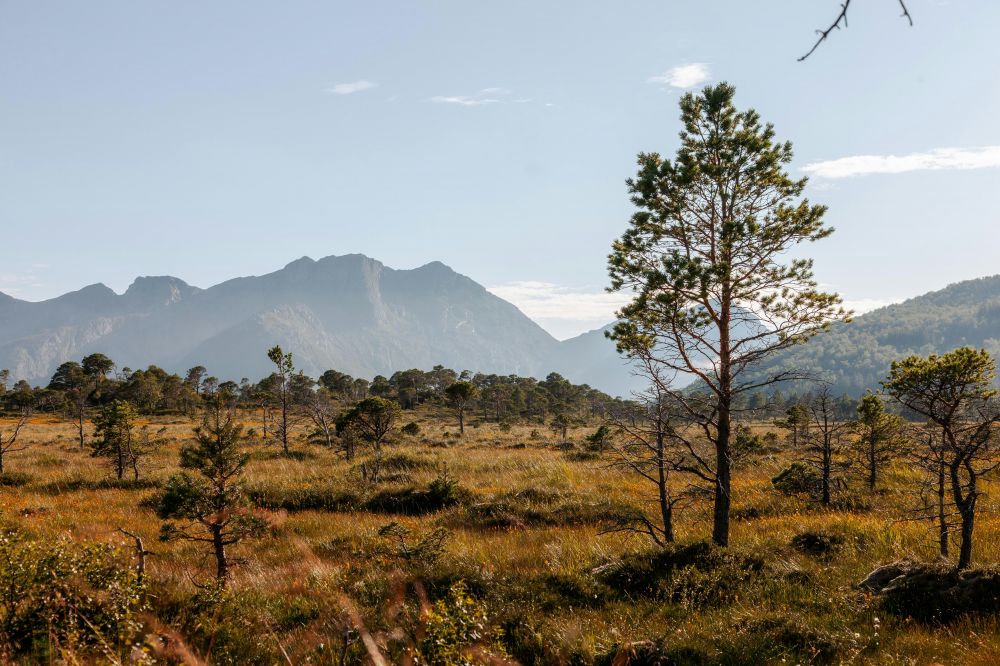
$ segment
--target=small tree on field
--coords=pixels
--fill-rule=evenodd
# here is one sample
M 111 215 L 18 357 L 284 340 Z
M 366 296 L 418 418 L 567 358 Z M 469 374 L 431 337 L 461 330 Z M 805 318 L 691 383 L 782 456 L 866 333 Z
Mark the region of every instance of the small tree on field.
M 809 410 L 805 404 L 797 403 L 788 408 L 784 419 L 780 419 L 775 421 L 776 426 L 787 431 L 787 436 L 793 449 L 798 448 L 800 441 L 808 438 L 811 421 Z
M 640 398 L 640 405 L 615 415 L 611 422 L 619 436 L 602 438 L 605 446 L 609 447 L 615 459 L 611 466 L 625 469 L 652 485 L 656 492 L 657 518 L 651 519 L 643 512 L 622 522 L 611 530 L 638 532 L 649 536 L 660 548 L 675 541 L 674 510 L 685 497 L 673 487 L 674 472 L 684 467 L 685 456 L 682 443 L 676 433 L 680 416 L 670 394 L 654 386 Z
M 733 103 L 735 88 L 724 83 L 681 97 L 682 142 L 673 162 L 655 153 L 640 154 L 638 175 L 627 184 L 636 209 L 626 232 L 614 243 L 608 263 L 612 289 L 628 291 L 633 299 L 618 312 L 619 320 L 611 334 L 620 352 L 648 367 L 655 366 L 664 390 L 673 390 L 699 436 L 715 448 L 712 455 L 699 461 L 701 475 L 708 478 L 714 496 L 712 541 L 721 546 L 729 544 L 734 421 L 741 400 L 778 381 L 797 377 L 794 371 L 771 374 L 753 373 L 761 361 L 820 332 L 829 322 L 847 317 L 837 295 L 819 291 L 810 260 L 785 256 L 799 244 L 823 239 L 833 231 L 822 223 L 825 208 L 801 199 L 807 180 L 791 178 L 785 167 L 792 161 L 792 145 L 776 141 L 774 130 L 754 110 L 738 111 Z M 678 391 L 671 384 L 680 374 L 697 383 L 698 392 Z
M 960 552 L 957 566 L 961 570 L 970 566 L 973 552 L 973 537 L 982 477 L 994 470 L 1000 462 L 1000 449 L 997 442 L 997 423 L 1000 417 L 994 398 L 996 392 L 991 385 L 996 375 L 996 361 L 985 351 L 963 347 L 943 355 L 912 356 L 892 364 L 889 376 L 883 385 L 887 393 L 909 409 L 928 419 L 941 430 L 940 456 L 948 479 L 951 500 L 960 520 Z
M 85 423 L 89 398 L 93 389 L 91 380 L 85 373 L 80 364 L 74 361 L 68 361 L 60 365 L 56 370 L 47 388 L 58 392 L 63 396 L 69 416 L 75 421 L 79 446 L 83 448 L 86 443 Z
M 479 392 L 476 386 L 470 382 L 466 381 L 458 381 L 450 385 L 445 389 L 445 393 L 448 403 L 457 411 L 460 429 L 460 434 L 464 435 L 464 420 L 465 412 L 479 396 Z
M 28 444 L 18 444 L 18 438 L 22 430 L 29 421 L 31 414 L 31 408 L 22 408 L 17 418 L 9 430 L 0 430 L 0 475 L 5 474 L 5 467 L 6 457 L 8 454 L 24 450 L 28 447 Z
M 284 353 L 279 345 L 268 350 L 268 358 L 276 365 L 275 379 L 273 388 L 275 393 L 274 397 L 279 410 L 278 421 L 276 428 L 276 437 L 281 444 L 285 455 L 290 452 L 289 444 L 290 426 L 289 421 L 292 398 L 291 382 L 294 374 L 294 365 L 291 353 Z
M 332 448 L 334 437 L 336 433 L 336 403 L 330 394 L 329 390 L 324 387 L 320 387 L 306 396 L 303 401 L 305 410 L 314 427 L 309 436 L 310 441 L 322 444 L 328 448 Z
M 184 446 L 181 451 L 180 466 L 187 470 L 171 477 L 157 507 L 157 515 L 166 522 L 161 528 L 160 538 L 165 541 L 182 540 L 210 544 L 216 561 L 216 579 L 224 585 L 232 567 L 227 548 L 249 538 L 262 536 L 267 526 L 266 521 L 248 508 L 240 479 L 249 457 L 242 449 L 242 430 L 228 414 L 220 418 L 216 413 L 208 412 L 201 427 L 195 429 L 195 443 Z
M 894 459 L 904 455 L 907 441 L 903 435 L 903 423 L 900 417 L 885 411 L 884 404 L 878 395 L 867 391 L 858 404 L 857 419 L 852 425 L 856 436 L 855 449 L 857 454 L 864 466 L 869 490 L 874 491 L 877 487 L 880 471 Z
M 568 429 L 571 424 L 571 421 L 564 411 L 560 411 L 551 419 L 550 428 L 554 434 L 559 435 L 564 441 L 567 437 Z
M 95 437 L 91 442 L 92 456 L 107 458 L 117 478 L 121 481 L 126 470 L 132 468 L 135 480 L 139 478 L 139 458 L 141 454 L 140 444 L 135 428 L 135 423 L 138 413 L 130 403 L 120 400 L 115 400 L 104 407 L 94 419 Z
M 370 397 L 357 404 L 344 418 L 345 428 L 353 428 L 358 435 L 372 447 L 373 455 L 370 466 L 366 467 L 368 479 L 377 484 L 380 479 L 384 440 L 393 428 L 401 410 L 400 406 L 396 402 L 380 397 Z
M 805 406 L 809 417 L 809 431 L 800 447 L 804 447 L 804 461 L 815 469 L 820 478 L 820 501 L 825 506 L 830 506 L 832 499 L 832 486 L 837 479 L 836 472 L 846 466 L 839 458 L 844 448 L 843 436 L 850 424 L 836 420 L 835 409 L 835 400 L 825 386 L 815 395 L 810 397 Z

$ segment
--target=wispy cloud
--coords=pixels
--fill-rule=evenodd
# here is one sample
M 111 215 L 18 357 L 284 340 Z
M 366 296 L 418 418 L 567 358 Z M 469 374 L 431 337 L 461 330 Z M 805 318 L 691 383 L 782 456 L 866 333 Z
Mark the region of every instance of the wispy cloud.
M 512 303 L 528 316 L 548 327 L 569 333 L 582 332 L 609 323 L 615 319 L 615 311 L 629 301 L 628 295 L 583 288 L 568 287 L 542 281 L 515 281 L 487 288 L 490 292 Z
M 464 106 L 479 106 L 499 103 L 500 99 L 491 98 L 461 96 L 435 96 L 430 99 L 435 103 L 454 104 Z
M 665 84 L 675 88 L 686 89 L 695 87 L 711 79 L 711 73 L 709 67 L 706 63 L 691 63 L 673 67 L 658 75 L 649 78 L 647 82 Z
M 863 314 L 896 303 L 900 302 L 904 299 L 895 298 L 887 299 L 864 298 L 860 299 L 844 299 L 843 307 L 857 315 Z
M 488 87 L 480 90 L 476 93 L 471 95 L 441 95 L 430 98 L 430 102 L 445 104 L 450 104 L 470 107 L 497 104 L 509 101 L 520 103 L 531 101 L 524 98 L 512 99 L 514 100 L 506 99 L 514 93 L 510 89 L 502 87 Z
M 964 170 L 1000 167 L 1000 145 L 972 148 L 941 148 L 919 153 L 913 153 L 906 155 L 864 155 L 850 156 L 832 160 L 811 163 L 803 167 L 803 172 L 821 178 L 836 179 L 877 174 L 896 174 L 915 171 L 932 170 Z
M 327 92 L 339 95 L 348 95 L 368 90 L 375 87 L 379 84 L 363 79 L 353 82 L 339 83 L 327 89 Z

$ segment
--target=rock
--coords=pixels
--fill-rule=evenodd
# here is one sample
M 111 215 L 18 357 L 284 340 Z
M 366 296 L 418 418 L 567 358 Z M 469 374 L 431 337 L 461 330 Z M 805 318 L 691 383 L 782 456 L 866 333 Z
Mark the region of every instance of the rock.
M 902 559 L 895 562 L 881 566 L 872 571 L 861 581 L 855 586 L 859 589 L 879 594 L 884 593 L 891 586 L 893 582 L 897 582 L 913 572 L 916 565 L 912 560 Z

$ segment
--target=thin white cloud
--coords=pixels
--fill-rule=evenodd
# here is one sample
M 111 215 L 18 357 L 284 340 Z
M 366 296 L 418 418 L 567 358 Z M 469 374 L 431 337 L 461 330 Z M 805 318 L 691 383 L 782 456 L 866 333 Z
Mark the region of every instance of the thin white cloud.
M 470 107 L 504 103 L 507 102 L 522 103 L 529 102 L 531 99 L 519 98 L 511 100 L 506 98 L 513 94 L 512 90 L 502 87 L 486 87 L 471 95 L 441 95 L 430 98 L 430 102 L 445 104 L 451 104 Z
M 1000 146 L 987 146 L 975 148 L 941 148 L 928 151 L 899 156 L 893 155 L 861 155 L 811 163 L 803 167 L 803 172 L 820 178 L 837 179 L 877 174 L 896 174 L 915 171 L 932 170 L 965 170 L 1000 167 Z
M 500 99 L 477 97 L 463 96 L 435 96 L 430 99 L 433 103 L 451 104 L 466 106 L 479 106 L 499 103 Z
M 595 320 L 607 323 L 614 320 L 616 310 L 629 301 L 628 295 L 567 287 L 546 282 L 534 281 L 515 281 L 487 288 L 490 292 L 514 304 L 530 317 L 541 319 L 586 320 Z
M 843 307 L 857 315 L 863 314 L 899 302 L 904 299 L 887 299 L 864 298 L 860 299 L 844 299 Z
M 339 83 L 327 89 L 327 92 L 340 95 L 348 95 L 368 90 L 377 86 L 379 84 L 363 79 L 357 81 L 344 83 Z
M 707 63 L 692 63 L 673 67 L 658 75 L 649 78 L 647 82 L 664 84 L 681 89 L 689 89 L 697 86 L 711 79 L 711 73 Z

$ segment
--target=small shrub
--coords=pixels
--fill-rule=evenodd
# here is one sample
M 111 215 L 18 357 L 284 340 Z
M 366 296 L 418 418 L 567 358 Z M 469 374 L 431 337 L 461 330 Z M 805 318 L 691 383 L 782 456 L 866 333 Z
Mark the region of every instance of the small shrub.
M 100 661 L 123 663 L 140 631 L 139 613 L 143 610 L 142 587 L 125 555 L 113 546 L 102 544 L 80 545 L 63 540 L 49 542 L 28 540 L 16 531 L 0 534 L 0 586 L 5 591 L 0 603 L 0 629 L 5 656 L 36 657 L 25 663 L 62 663 L 61 654 L 77 657 L 87 655 Z
M 29 474 L 21 472 L 6 472 L 0 475 L 0 487 L 22 487 L 28 484 L 32 481 L 32 476 Z
M 794 536 L 791 540 L 791 545 L 797 550 L 818 557 L 829 557 L 840 551 L 846 539 L 839 534 L 825 530 L 816 531 L 804 531 Z
M 800 462 L 795 462 L 770 480 L 774 487 L 785 495 L 807 494 L 814 498 L 821 490 L 822 481 L 819 474 L 809 466 Z
M 649 597 L 693 607 L 722 604 L 732 600 L 764 569 L 762 560 L 717 548 L 703 541 L 686 545 L 672 545 L 664 549 L 626 554 L 620 559 L 595 569 L 598 580 L 625 597 L 638 596 Z
M 404 435 L 415 436 L 419 434 L 420 430 L 420 426 L 415 422 L 411 422 L 401 427 L 401 431 Z
M 424 624 L 424 634 L 413 653 L 414 664 L 430 666 L 463 666 L 487 662 L 497 658 L 503 659 L 508 656 L 501 639 L 501 632 L 491 625 L 485 606 L 470 596 L 464 583 L 458 582 L 451 587 L 446 598 L 437 601 L 427 612 Z M 476 655 L 470 654 L 474 648 Z
M 1000 612 L 1000 569 L 988 568 L 959 571 L 950 566 L 939 564 L 914 565 L 909 571 L 892 581 L 884 591 L 882 606 L 888 612 L 899 617 L 909 617 L 921 622 L 931 624 L 949 624 L 966 615 L 994 615 Z

